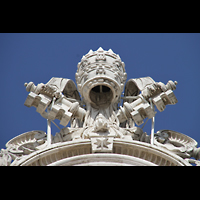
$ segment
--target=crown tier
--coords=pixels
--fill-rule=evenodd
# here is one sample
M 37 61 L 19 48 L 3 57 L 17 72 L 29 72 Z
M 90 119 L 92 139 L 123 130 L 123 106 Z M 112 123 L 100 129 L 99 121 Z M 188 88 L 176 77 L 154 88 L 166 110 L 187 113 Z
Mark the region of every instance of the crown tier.
M 81 62 L 79 62 L 77 66 L 76 79 L 77 84 L 79 92 L 80 92 L 84 99 L 94 103 L 94 99 L 91 95 L 91 90 L 98 91 L 98 89 L 92 89 L 99 86 L 99 93 L 104 91 L 100 90 L 103 86 L 106 87 L 105 91 L 109 91 L 113 94 L 107 95 L 103 95 L 111 98 L 109 99 L 103 99 L 109 102 L 116 102 L 120 96 L 124 88 L 125 80 L 126 82 L 127 75 L 125 71 L 125 64 L 121 60 L 121 58 L 110 49 L 107 52 L 100 47 L 97 51 L 90 50 L 86 55 L 82 57 Z

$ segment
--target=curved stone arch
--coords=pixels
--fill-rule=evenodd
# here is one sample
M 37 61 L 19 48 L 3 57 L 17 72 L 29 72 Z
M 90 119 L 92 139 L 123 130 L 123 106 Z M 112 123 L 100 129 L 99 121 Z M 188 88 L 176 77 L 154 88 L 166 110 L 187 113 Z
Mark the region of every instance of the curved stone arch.
M 129 155 L 135 157 L 148 161 L 155 164 L 159 166 L 191 166 L 188 162 L 183 159 L 175 154 L 161 147 L 158 147 L 154 145 L 149 144 L 144 142 L 136 141 L 132 141 L 117 139 L 114 140 L 113 149 L 113 153 L 121 154 L 125 155 Z
M 175 154 L 170 152 L 167 150 L 160 147 L 146 143 L 138 141 L 131 141 L 120 139 L 114 139 L 113 144 L 113 150 L 112 154 L 106 152 L 106 161 L 100 158 L 105 158 L 98 155 L 104 155 L 101 153 L 96 153 L 92 154 L 91 145 L 91 141 L 88 139 L 84 139 L 82 140 L 77 140 L 68 142 L 52 144 L 51 146 L 41 150 L 39 150 L 28 155 L 20 160 L 17 160 L 10 165 L 31 166 L 43 166 L 52 165 L 64 162 L 64 163 L 69 162 L 79 165 L 81 165 L 80 162 L 83 162 L 82 165 L 90 165 L 95 165 L 95 163 L 98 165 L 115 165 L 113 164 L 120 165 L 136 165 L 136 161 L 139 165 L 145 165 L 182 166 L 191 165 L 180 157 Z M 92 158 L 91 162 L 84 161 L 84 158 L 87 158 L 88 155 L 88 158 Z M 124 162 L 116 162 L 117 157 Z
M 155 164 L 145 160 L 138 158 L 126 155 L 117 154 L 105 153 L 100 153 L 102 154 L 97 153 L 94 154 L 88 154 L 82 155 L 66 158 L 50 164 L 49 166 L 156 166 Z
M 85 140 L 80 140 L 65 142 L 53 144 L 51 146 L 41 150 L 35 151 L 37 152 L 32 153 L 25 157 L 20 160 L 17 160 L 15 161 L 10 165 L 15 166 L 17 165 L 22 166 L 45 166 L 62 159 L 65 158 L 76 156 L 76 155 L 89 154 L 91 153 L 91 141 L 88 139 L 83 139 Z

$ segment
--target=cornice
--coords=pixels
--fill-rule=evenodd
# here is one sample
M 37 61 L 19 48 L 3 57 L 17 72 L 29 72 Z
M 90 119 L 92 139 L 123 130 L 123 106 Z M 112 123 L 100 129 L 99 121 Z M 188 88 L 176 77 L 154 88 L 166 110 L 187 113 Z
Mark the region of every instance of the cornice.
M 81 140 L 77 140 L 59 143 L 53 144 L 51 146 L 41 150 L 36 151 L 26 156 L 20 160 L 15 160 L 10 166 L 36 166 L 59 165 L 59 164 L 70 165 L 77 164 L 77 162 L 71 162 L 77 159 L 82 155 L 79 159 L 84 158 L 88 155 L 88 159 L 92 157 L 96 159 L 95 162 L 107 162 L 102 158 L 105 158 L 100 156 L 98 160 L 96 158 L 99 156 L 89 156 L 92 154 L 99 155 L 103 153 L 92 153 L 91 145 L 91 141 L 88 139 Z M 107 153 L 106 159 L 111 161 L 116 158 L 116 154 L 119 155 L 122 160 L 124 155 L 124 163 L 130 164 L 126 156 L 132 157 L 135 164 L 138 160 L 138 165 L 143 165 L 141 164 L 148 165 L 169 166 L 191 166 L 188 162 L 183 159 L 175 154 L 163 148 L 143 142 L 132 140 L 133 141 L 120 139 L 115 138 L 113 141 L 113 153 Z M 92 165 L 93 159 L 90 164 L 88 160 L 88 165 Z

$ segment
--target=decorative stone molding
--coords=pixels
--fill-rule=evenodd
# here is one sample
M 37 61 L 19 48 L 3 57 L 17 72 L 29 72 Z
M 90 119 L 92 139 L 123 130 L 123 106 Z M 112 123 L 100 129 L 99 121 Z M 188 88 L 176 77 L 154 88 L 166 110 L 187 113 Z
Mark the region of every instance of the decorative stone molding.
M 45 166 L 49 164 L 57 161 L 64 158 L 72 157 L 78 155 L 87 154 L 91 153 L 91 141 L 86 139 L 84 140 L 80 140 L 62 143 L 53 144 L 49 147 L 47 147 L 41 150 L 39 150 L 25 157 L 19 161 L 15 161 L 10 165 L 12 166 L 16 166 L 14 165 L 21 166 Z
M 100 153 L 102 154 L 90 154 L 77 156 L 63 159 L 49 165 L 50 166 L 156 166 L 156 165 L 145 160 L 142 160 L 142 159 L 130 156 L 118 154 Z
M 182 157 L 183 158 L 188 158 L 193 157 L 198 160 L 199 158 L 200 160 L 200 148 L 197 148 L 197 142 L 192 138 L 191 138 L 188 136 L 178 132 L 170 130 L 159 130 L 155 135 L 155 142 L 154 144 L 161 147 L 171 151 L 176 154 Z
M 95 137 L 91 138 L 92 149 L 92 153 L 105 152 L 112 152 L 113 150 L 113 139 L 115 138 L 111 137 L 105 137 L 101 136 L 103 137 Z
M 46 84 L 40 83 L 36 86 L 33 82 L 25 83 L 26 90 L 29 92 L 24 105 L 28 107 L 36 107 L 36 111 L 47 120 L 47 134 L 43 131 L 32 131 L 24 133 L 12 139 L 6 145 L 6 149 L 0 150 L 0 165 L 20 166 L 73 165 L 153 165 L 176 166 L 185 166 L 193 164 L 199 165 L 200 151 L 195 140 L 181 133 L 169 130 L 161 130 L 154 134 L 156 113 L 155 106 L 161 113 L 165 110 L 167 105 L 174 105 L 178 102 L 174 93 L 177 83 L 170 80 L 166 85 L 161 82 L 156 82 L 150 77 L 131 79 L 125 84 L 127 76 L 125 69 L 125 65 L 121 58 L 110 49 L 107 51 L 100 47 L 97 51 L 90 50 L 81 60 L 77 66 L 76 79 L 77 87 L 71 79 L 52 77 Z M 152 120 L 151 133 L 143 132 L 143 128 L 149 118 Z M 58 126 L 59 132 L 51 134 L 51 122 Z M 53 120 L 58 119 L 63 128 L 60 128 Z M 137 127 L 144 123 L 144 118 L 146 121 L 142 128 Z M 70 123 L 70 127 L 65 127 Z
M 166 151 L 163 149 L 147 143 L 136 141 L 132 141 L 132 142 L 128 140 L 124 141 L 124 140 L 115 139 L 114 142 L 113 152 L 120 154 L 128 155 L 139 158 L 143 160 L 145 160 L 155 164 L 159 166 L 178 166 L 191 165 L 186 161 L 184 160 L 180 157 L 174 154 L 169 151 Z
M 98 156 L 91 156 L 94 158 L 99 160 L 91 160 L 91 162 L 99 162 L 100 165 L 103 161 L 112 163 L 114 158 L 117 158 L 116 155 L 121 155 L 120 159 L 123 159 L 123 155 L 125 155 L 133 158 L 134 162 L 131 164 L 128 160 L 127 163 L 125 157 L 123 162 L 119 160 L 118 163 L 122 162 L 122 163 L 132 165 L 143 165 L 176 166 L 187 166 L 191 165 L 186 161 L 180 157 L 173 153 L 167 150 L 161 148 L 154 145 L 151 145 L 147 143 L 136 141 L 124 140 L 118 139 L 114 139 L 113 144 L 113 153 L 106 153 L 107 157 L 106 156 L 107 161 L 104 160 L 104 157 L 101 158 L 102 153 L 93 153 Z M 78 163 L 80 164 L 83 161 L 78 161 L 81 157 L 77 157 L 83 154 L 84 158 L 88 158 L 82 163 L 88 163 L 90 166 L 89 161 L 90 155 L 92 154 L 92 144 L 91 146 L 92 141 L 88 139 L 78 140 L 61 143 L 53 144 L 51 146 L 41 150 L 39 150 L 29 155 L 18 161 L 14 161 L 10 166 L 34 166 L 59 165 L 60 162 L 64 165 L 75 165 Z M 78 162 L 72 163 L 73 158 Z

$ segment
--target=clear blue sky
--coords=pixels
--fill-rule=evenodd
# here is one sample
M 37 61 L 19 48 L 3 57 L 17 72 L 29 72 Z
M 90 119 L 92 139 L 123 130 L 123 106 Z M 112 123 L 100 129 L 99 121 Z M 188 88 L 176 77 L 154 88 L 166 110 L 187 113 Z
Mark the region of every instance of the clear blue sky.
M 77 64 L 81 59 L 90 49 L 96 50 L 101 46 L 104 50 L 112 49 L 115 53 L 119 54 L 122 60 L 125 64 L 125 68 L 128 75 L 128 79 L 150 76 L 156 81 L 160 81 L 166 84 L 169 80 L 178 81 L 177 89 L 174 92 L 178 100 L 177 105 L 168 105 L 163 113 L 158 112 L 155 121 L 155 131 L 163 129 L 169 129 L 183 133 L 193 138 L 200 143 L 199 118 L 199 100 L 200 53 L 200 33 L 176 33 L 158 34 L 151 33 L 147 34 L 123 33 L 118 34 L 114 33 L 101 34 L 93 33 L 90 34 L 70 33 L 0 33 L 0 40 L 1 100 L 1 105 L 0 122 L 1 126 L 0 139 L 0 149 L 5 147 L 6 142 L 18 135 L 31 130 L 41 130 L 46 131 L 46 120 L 39 115 L 34 107 L 29 108 L 23 105 L 28 94 L 25 89 L 24 84 L 26 82 L 32 81 L 36 84 L 41 83 L 45 83 L 52 77 L 59 77 L 68 78 L 75 81 L 75 73 L 77 68 Z M 144 129 L 149 135 L 151 126 L 150 120 L 149 120 Z M 52 124 L 53 135 L 59 130 Z

